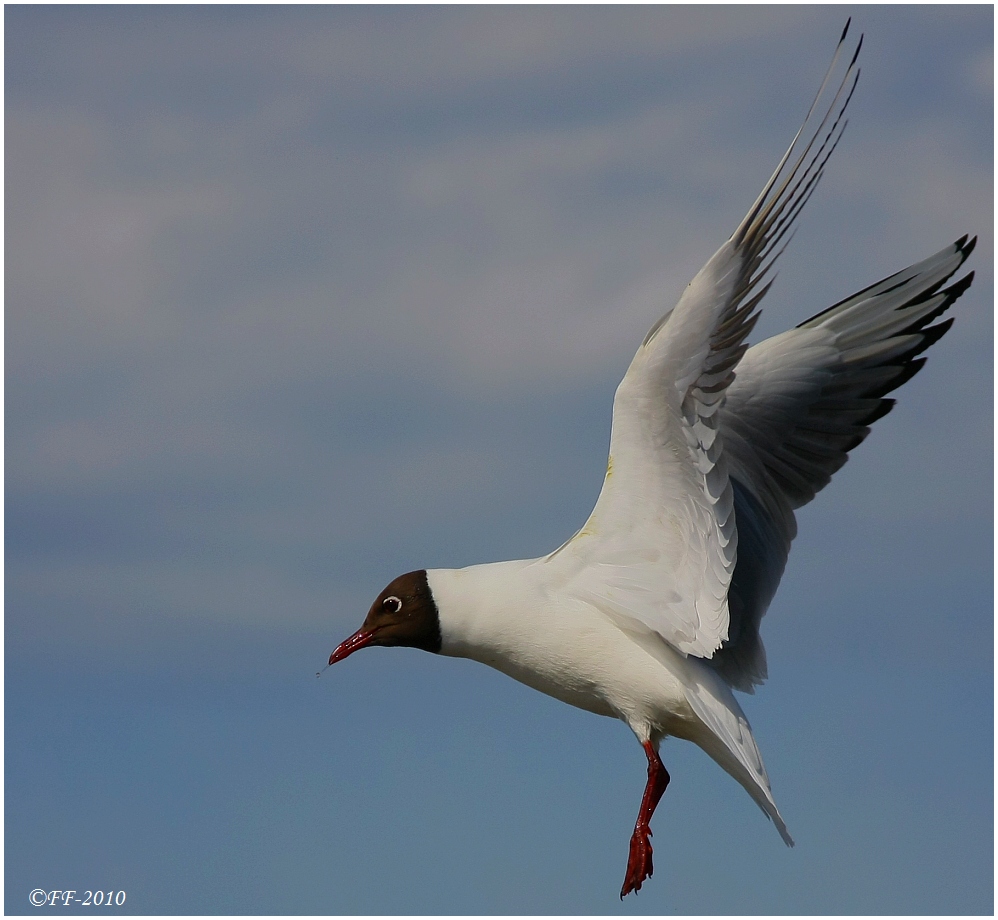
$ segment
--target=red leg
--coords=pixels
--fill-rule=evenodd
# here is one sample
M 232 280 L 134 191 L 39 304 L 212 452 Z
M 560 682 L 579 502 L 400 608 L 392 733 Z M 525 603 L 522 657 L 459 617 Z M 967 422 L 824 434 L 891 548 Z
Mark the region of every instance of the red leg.
M 642 883 L 653 874 L 650 820 L 669 782 L 670 777 L 651 741 L 644 741 L 643 745 L 648 761 L 648 777 L 635 827 L 630 842 L 629 856 L 625 878 L 620 896 L 622 900 L 629 892 L 640 890 Z

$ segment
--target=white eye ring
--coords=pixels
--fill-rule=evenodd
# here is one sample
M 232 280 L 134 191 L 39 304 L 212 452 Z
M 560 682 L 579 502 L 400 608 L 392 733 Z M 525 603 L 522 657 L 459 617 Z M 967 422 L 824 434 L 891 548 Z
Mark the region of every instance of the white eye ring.
M 390 608 L 392 613 L 398 613 L 402 607 L 402 601 L 396 596 L 389 596 L 383 600 L 382 605 L 386 610 Z

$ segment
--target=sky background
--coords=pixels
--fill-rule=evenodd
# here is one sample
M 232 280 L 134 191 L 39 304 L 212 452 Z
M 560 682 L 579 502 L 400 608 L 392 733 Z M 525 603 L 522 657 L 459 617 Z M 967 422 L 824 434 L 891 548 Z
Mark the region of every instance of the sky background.
M 993 913 L 993 403 L 993 11 L 991 7 L 81 8 L 6 7 L 6 364 L 5 911 L 27 914 L 31 888 L 125 889 L 129 913 Z M 956 325 L 830 487 L 799 515 L 800 533 L 764 628 L 772 679 L 744 703 L 797 848 L 790 851 L 744 791 L 692 744 L 667 740 L 661 753 L 674 779 L 654 820 L 655 876 L 636 897 L 617 900 L 645 775 L 645 756 L 625 725 L 566 707 L 480 665 L 407 650 L 373 650 L 314 676 L 389 579 L 406 570 L 537 556 L 556 547 L 585 521 L 603 481 L 613 392 L 642 336 L 739 222 L 799 126 L 849 13 L 866 37 L 849 127 L 782 263 L 754 339 L 777 332 L 968 233 L 979 235 L 973 288 L 955 305 Z

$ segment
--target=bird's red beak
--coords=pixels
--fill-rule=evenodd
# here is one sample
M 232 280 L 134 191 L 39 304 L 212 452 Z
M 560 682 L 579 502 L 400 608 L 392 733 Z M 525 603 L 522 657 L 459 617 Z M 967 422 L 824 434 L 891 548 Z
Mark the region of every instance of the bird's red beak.
M 366 630 L 362 628 L 345 640 L 338 646 L 330 656 L 328 664 L 331 665 L 344 659 L 354 652 L 365 647 L 371 643 L 375 635 L 374 631 Z

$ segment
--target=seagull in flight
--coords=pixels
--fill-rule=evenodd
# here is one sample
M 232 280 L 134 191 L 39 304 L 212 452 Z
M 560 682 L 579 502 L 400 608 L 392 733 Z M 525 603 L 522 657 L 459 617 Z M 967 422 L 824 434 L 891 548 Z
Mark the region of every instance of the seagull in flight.
M 477 660 L 559 700 L 591 712 L 621 719 L 631 728 L 647 757 L 647 780 L 630 843 L 621 898 L 640 889 L 653 871 L 650 821 L 671 778 L 658 754 L 661 740 L 669 735 L 696 743 L 741 785 L 771 820 L 788 847 L 794 844 L 773 796 L 760 752 L 734 691 L 750 692 L 768 676 L 759 625 L 777 589 L 796 533 L 795 510 L 812 500 L 895 402 L 886 396 L 923 368 L 925 351 L 945 334 L 954 320 L 943 316 L 972 282 L 973 272 L 951 282 L 977 242 L 965 236 L 935 254 L 830 306 L 792 329 L 749 347 L 747 342 L 772 281 L 772 271 L 846 126 L 844 114 L 856 86 L 862 35 L 853 55 L 843 54 L 849 27 L 847 22 L 824 80 L 799 132 L 744 219 L 643 339 L 614 397 L 609 458 L 601 493 L 585 525 L 562 546 L 541 558 L 403 573 L 378 595 L 360 629 L 334 649 L 331 665 L 368 646 L 402 646 Z

